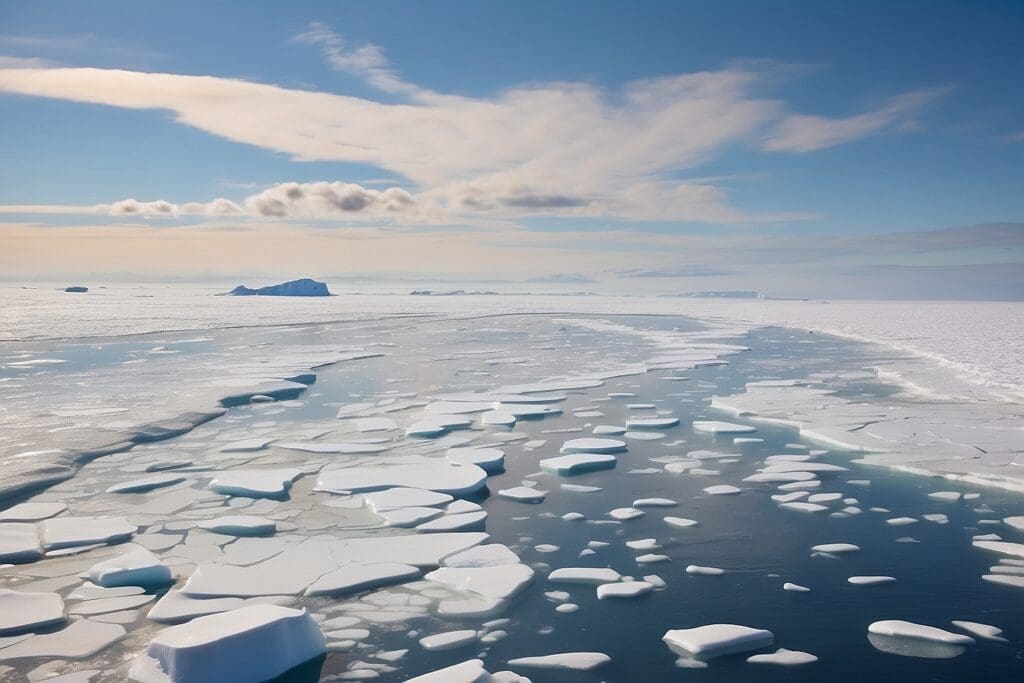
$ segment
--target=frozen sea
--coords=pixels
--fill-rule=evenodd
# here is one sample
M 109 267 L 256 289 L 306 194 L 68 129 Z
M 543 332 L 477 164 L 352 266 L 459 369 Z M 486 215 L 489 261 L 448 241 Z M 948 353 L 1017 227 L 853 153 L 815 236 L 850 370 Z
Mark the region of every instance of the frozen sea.
M 304 300 L 213 297 L 214 287 L 112 286 L 79 296 L 48 288 L 0 290 L 0 493 L 0 589 L 0 614 L 31 593 L 33 619 L 0 619 L 0 679 L 123 681 L 172 623 L 204 625 L 204 615 L 269 602 L 306 611 L 324 633 L 327 653 L 286 674 L 281 680 L 403 680 L 479 658 L 479 671 L 511 671 L 535 681 L 656 681 L 695 676 L 726 680 L 1019 680 L 1024 636 L 1024 423 L 1020 304 L 726 301 L 633 297 L 503 295 L 424 297 L 379 293 Z M 667 631 L 733 623 L 773 632 L 773 644 L 711 658 L 671 648 L 662 640 Z M 963 635 L 953 620 L 996 626 L 1002 638 L 940 644 L 917 635 L 868 635 L 869 624 L 896 619 Z M 519 659 L 583 651 L 611 658 L 591 671 L 537 668 Z M 614 570 L 613 589 L 559 579 L 575 568 Z M 810 653 L 817 661 L 790 666 L 746 660 L 781 648 Z M 133 573 L 108 569 L 141 548 L 150 565 Z M 396 484 L 418 490 L 389 501 L 379 493 Z M 562 455 L 583 450 L 571 475 Z M 437 680 L 485 680 L 452 672 Z M 245 536 L 237 517 L 259 528 Z

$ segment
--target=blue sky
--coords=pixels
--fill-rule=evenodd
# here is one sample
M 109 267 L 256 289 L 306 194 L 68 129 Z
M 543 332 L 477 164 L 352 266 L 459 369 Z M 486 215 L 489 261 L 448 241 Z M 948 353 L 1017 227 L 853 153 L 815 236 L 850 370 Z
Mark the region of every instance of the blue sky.
M 137 273 L 140 253 L 148 253 L 147 273 L 217 275 L 216 261 L 194 256 L 238 244 L 230 273 L 274 274 L 301 270 L 306 264 L 259 257 L 277 239 L 304 242 L 309 250 L 340 249 L 337 271 L 472 278 L 500 267 L 512 281 L 572 272 L 610 286 L 634 284 L 622 271 L 694 272 L 694 264 L 727 264 L 746 253 L 735 275 L 654 279 L 665 290 L 750 286 L 791 295 L 829 281 L 831 295 L 857 295 L 864 287 L 850 269 L 917 266 L 949 286 L 942 268 L 1000 264 L 999 277 L 972 287 L 973 296 L 1024 297 L 1014 266 L 1024 260 L 1024 43 L 1024 4 L 1017 2 L 388 2 L 198 3 L 0 3 L 0 236 L 22 251 L 5 267 L 17 276 L 40 277 L 69 272 L 64 254 L 85 243 L 101 255 L 84 274 Z M 966 237 L 950 249 L 923 238 L 884 252 L 872 235 L 950 230 Z M 802 277 L 794 277 L 788 255 L 805 249 L 816 255 Z M 358 247 L 371 241 L 398 256 L 368 260 Z M 190 258 L 155 256 L 173 239 Z M 436 256 L 424 265 L 400 254 L 425 250 Z M 332 261 L 307 265 L 329 276 Z

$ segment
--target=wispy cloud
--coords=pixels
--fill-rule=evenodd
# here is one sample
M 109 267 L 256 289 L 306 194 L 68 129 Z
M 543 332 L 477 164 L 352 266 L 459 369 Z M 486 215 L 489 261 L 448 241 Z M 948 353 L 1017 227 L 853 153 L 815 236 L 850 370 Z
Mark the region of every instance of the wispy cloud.
M 828 148 L 866 137 L 916 128 L 918 124 L 914 118 L 929 105 L 949 92 L 950 88 L 942 87 L 917 90 L 891 98 L 878 108 L 853 116 L 841 118 L 829 118 L 797 114 L 790 115 L 781 120 L 764 140 L 763 147 L 766 151 L 803 153 Z

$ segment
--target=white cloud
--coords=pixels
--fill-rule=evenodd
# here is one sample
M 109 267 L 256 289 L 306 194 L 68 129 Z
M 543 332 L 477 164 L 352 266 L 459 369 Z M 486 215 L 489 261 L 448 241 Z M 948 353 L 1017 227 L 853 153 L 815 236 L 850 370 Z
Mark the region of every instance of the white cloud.
M 780 122 L 764 141 L 763 147 L 766 151 L 802 153 L 832 147 L 865 137 L 917 127 L 914 117 L 928 105 L 948 92 L 949 88 L 931 88 L 912 91 L 889 99 L 880 107 L 874 110 L 845 118 L 827 118 L 795 114 L 789 115 Z
M 370 164 L 402 177 L 413 192 L 393 188 L 377 191 L 346 183 L 311 184 L 302 198 L 280 197 L 281 185 L 244 200 L 244 207 L 185 204 L 175 210 L 184 214 L 279 213 L 284 216 L 343 218 L 367 217 L 411 221 L 507 220 L 530 214 L 723 223 L 789 220 L 808 216 L 798 212 L 772 214 L 733 207 L 723 189 L 708 182 L 677 180 L 735 145 L 757 146 L 768 130 L 774 131 L 762 145 L 770 151 L 808 151 L 895 129 L 938 95 L 932 91 L 918 91 L 894 98 L 879 110 L 839 120 L 791 114 L 784 102 L 757 94 L 778 77 L 756 64 L 630 82 L 611 90 L 588 83 L 544 83 L 523 85 L 486 97 L 450 96 L 405 82 L 375 45 L 352 47 L 322 24 L 315 24 L 295 41 L 318 46 L 331 64 L 402 100 L 394 103 L 227 78 L 89 68 L 0 68 L 0 91 L 134 109 L 169 110 L 178 122 L 226 139 L 289 155 L 297 161 L 337 161 Z M 159 202 L 116 203 L 110 209 L 154 215 L 175 215 Z

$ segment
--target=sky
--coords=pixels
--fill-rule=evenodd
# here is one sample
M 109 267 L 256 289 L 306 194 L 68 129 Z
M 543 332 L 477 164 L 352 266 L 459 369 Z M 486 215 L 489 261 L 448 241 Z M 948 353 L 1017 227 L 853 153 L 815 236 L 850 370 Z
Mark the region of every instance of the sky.
M 1024 299 L 1024 2 L 649 1 L 471 2 L 43 2 L 0 2 L 0 278 L 10 281 L 237 280 L 257 284 L 304 275 L 348 283 L 481 284 L 493 289 L 671 293 L 747 289 L 782 297 Z

